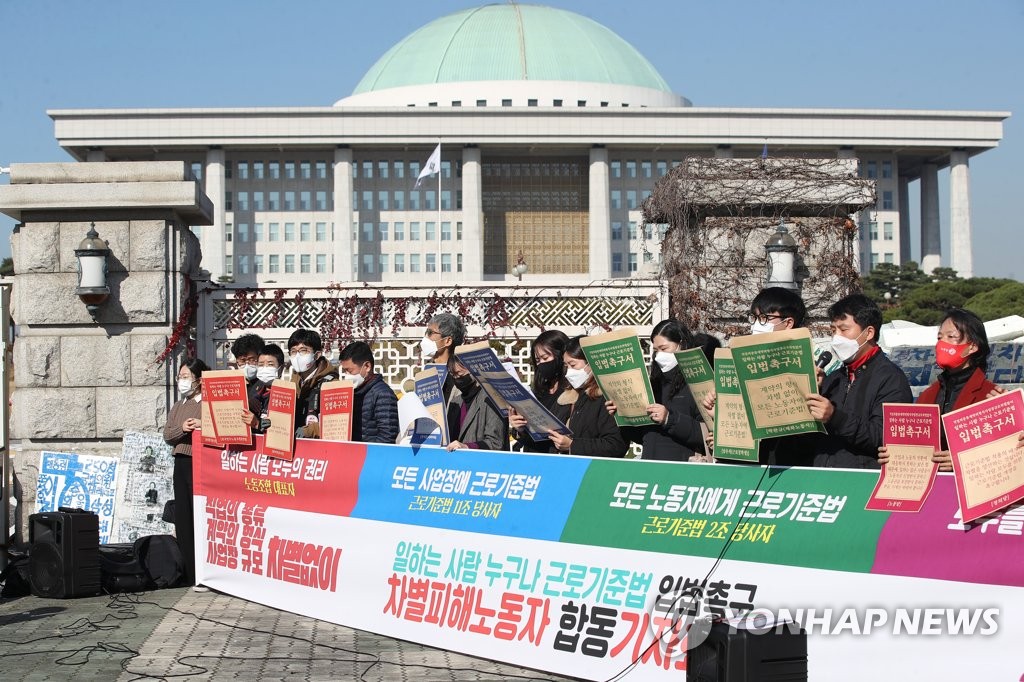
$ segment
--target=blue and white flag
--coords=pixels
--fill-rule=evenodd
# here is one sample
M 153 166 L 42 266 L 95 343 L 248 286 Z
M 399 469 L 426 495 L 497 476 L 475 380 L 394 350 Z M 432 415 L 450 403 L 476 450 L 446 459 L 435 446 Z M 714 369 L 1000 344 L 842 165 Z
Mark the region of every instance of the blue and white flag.
M 418 189 L 423 179 L 439 172 L 441 163 L 441 147 L 440 142 L 425 163 L 417 178 L 415 186 Z

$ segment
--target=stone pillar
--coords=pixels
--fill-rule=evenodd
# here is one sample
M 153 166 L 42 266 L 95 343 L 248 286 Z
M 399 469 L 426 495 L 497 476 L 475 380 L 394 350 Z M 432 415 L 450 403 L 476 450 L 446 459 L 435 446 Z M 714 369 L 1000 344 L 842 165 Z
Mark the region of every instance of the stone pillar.
M 905 176 L 899 175 L 898 188 L 899 237 L 900 241 L 899 246 L 899 254 L 900 264 L 905 263 L 911 260 L 910 235 L 910 221 L 909 178 Z
M 462 157 L 463 229 L 463 268 L 462 279 L 471 282 L 482 281 L 484 253 L 483 236 L 482 179 L 481 149 L 474 146 L 468 146 L 463 149 Z
M 23 508 L 32 512 L 41 450 L 120 456 L 122 435 L 129 430 L 160 434 L 173 399 L 177 354 L 159 365 L 154 360 L 164 349 L 183 307 L 189 276 L 199 272 L 200 246 L 188 225 L 210 225 L 213 209 L 184 162 L 12 164 L 10 185 L 0 187 L 0 211 L 20 222 L 11 240 L 15 269 L 12 314 L 20 332 L 14 346 L 14 384 L 11 438 L 21 442 L 15 470 L 21 484 Z M 93 319 L 75 292 L 78 283 L 76 250 L 92 223 L 111 251 L 107 259 L 110 296 Z
M 212 226 L 201 229 L 201 246 L 204 257 L 203 266 L 210 274 L 212 281 L 216 281 L 221 276 L 225 274 L 225 255 L 226 251 L 225 238 L 225 151 L 220 148 L 211 148 L 207 153 L 204 172 L 206 193 L 213 204 L 213 222 Z
M 973 277 L 972 232 L 970 201 L 970 182 L 968 153 L 962 150 L 953 150 L 950 156 L 950 185 L 951 267 L 963 278 Z
M 609 279 L 611 275 L 610 193 L 609 186 L 609 153 L 605 147 L 595 147 L 590 150 L 589 197 L 589 275 L 593 280 Z
M 930 273 L 936 268 L 941 266 L 941 239 L 938 188 L 938 172 L 936 164 L 923 164 L 920 183 L 921 201 L 921 269 L 926 273 Z
M 353 186 L 352 171 L 352 149 L 347 147 L 335 148 L 333 167 L 333 188 L 334 200 L 333 211 L 334 233 L 333 253 L 334 261 L 334 275 L 332 279 L 338 282 L 354 282 L 357 278 L 352 269 L 353 241 L 352 236 L 352 218 L 353 214 L 352 197 Z

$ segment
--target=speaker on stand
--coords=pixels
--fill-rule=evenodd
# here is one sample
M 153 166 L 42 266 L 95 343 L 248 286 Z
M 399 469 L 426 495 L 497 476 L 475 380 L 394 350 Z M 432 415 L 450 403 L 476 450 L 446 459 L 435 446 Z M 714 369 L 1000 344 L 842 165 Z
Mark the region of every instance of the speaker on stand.
M 98 516 L 94 513 L 76 509 L 61 508 L 58 512 L 37 513 L 29 516 L 29 536 L 30 548 L 29 571 L 32 595 L 48 598 L 68 598 L 99 595 L 101 591 L 99 552 Z

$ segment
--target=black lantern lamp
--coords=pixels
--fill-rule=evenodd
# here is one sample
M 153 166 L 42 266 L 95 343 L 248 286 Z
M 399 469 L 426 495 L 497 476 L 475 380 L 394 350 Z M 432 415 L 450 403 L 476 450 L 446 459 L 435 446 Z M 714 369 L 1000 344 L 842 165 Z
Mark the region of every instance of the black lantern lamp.
M 799 287 L 796 281 L 796 265 L 797 243 L 787 230 L 784 222 L 780 217 L 780 222 L 776 231 L 768 240 L 765 247 L 768 259 L 769 272 L 766 287 L 780 287 L 796 291 Z
M 101 305 L 108 299 L 110 292 L 107 282 L 107 260 L 110 250 L 106 242 L 100 238 L 95 228 L 96 224 L 92 223 L 86 237 L 75 251 L 75 255 L 78 261 L 78 285 L 76 293 L 85 305 L 91 316 L 95 318 Z

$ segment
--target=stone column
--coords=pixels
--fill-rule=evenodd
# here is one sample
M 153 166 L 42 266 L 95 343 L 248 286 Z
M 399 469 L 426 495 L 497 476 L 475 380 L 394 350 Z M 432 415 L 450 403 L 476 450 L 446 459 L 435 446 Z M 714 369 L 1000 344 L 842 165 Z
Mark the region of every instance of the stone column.
M 334 258 L 334 275 L 332 279 L 338 282 L 354 282 L 358 273 L 354 273 L 352 267 L 353 246 L 352 233 L 352 218 L 353 214 L 352 197 L 353 186 L 352 171 L 353 149 L 346 147 L 335 148 L 333 168 L 333 187 L 334 201 L 333 210 L 334 232 L 333 254 Z
M 212 281 L 216 281 L 221 276 L 225 274 L 225 182 L 225 151 L 220 148 L 212 148 L 207 151 L 204 173 L 205 177 L 205 190 L 213 205 L 213 222 L 212 226 L 201 229 L 201 246 L 204 256 L 203 266 L 210 273 Z
M 923 164 L 920 183 L 921 199 L 921 269 L 926 273 L 930 273 L 936 268 L 941 266 L 941 241 L 937 166 L 933 164 Z
M 0 211 L 20 222 L 11 240 L 15 269 L 12 314 L 20 332 L 14 346 L 15 383 L 11 437 L 21 442 L 15 468 L 21 484 L 23 509 L 33 509 L 40 451 L 46 450 L 119 456 L 123 434 L 130 430 L 160 434 L 175 395 L 173 386 L 178 354 L 158 365 L 154 361 L 165 348 L 182 310 L 189 276 L 199 272 L 200 246 L 188 225 L 212 223 L 212 207 L 183 161 L 127 163 L 12 164 L 10 185 L 0 187 Z M 109 247 L 107 283 L 111 294 L 93 319 L 75 292 L 78 283 L 76 250 L 92 223 Z
M 483 235 L 482 186 L 482 174 L 481 151 L 477 146 L 465 146 L 462 153 L 463 233 L 462 251 L 463 255 L 463 268 L 462 279 L 471 282 L 483 281 L 484 252 Z
M 962 150 L 953 150 L 950 156 L 950 189 L 951 267 L 963 278 L 973 277 L 972 230 L 970 204 L 970 182 L 968 153 Z
M 605 147 L 595 147 L 590 150 L 589 200 L 589 275 L 593 280 L 609 279 L 611 275 L 611 254 L 609 168 L 609 153 Z
M 899 246 L 899 254 L 900 264 L 905 263 L 912 259 L 910 244 L 911 239 L 910 234 L 910 220 L 909 213 L 910 209 L 909 190 L 910 178 L 900 175 L 898 183 L 898 189 L 899 237 L 900 241 Z

